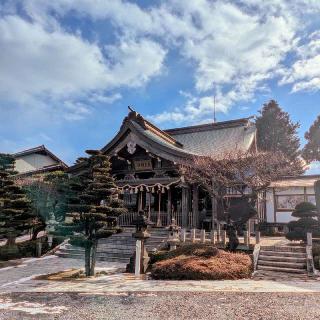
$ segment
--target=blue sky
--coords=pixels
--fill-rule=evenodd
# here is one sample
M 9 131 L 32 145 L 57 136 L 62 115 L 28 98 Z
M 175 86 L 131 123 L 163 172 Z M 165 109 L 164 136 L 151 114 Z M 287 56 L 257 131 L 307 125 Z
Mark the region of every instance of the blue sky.
M 119 128 L 129 105 L 163 128 L 180 126 L 213 121 L 213 96 L 216 96 L 217 119 L 221 121 L 255 115 L 263 103 L 271 99 L 277 100 L 283 109 L 289 112 L 293 120 L 301 123 L 299 134 L 304 144 L 303 135 L 320 112 L 320 1 L 316 0 L 256 0 L 212 1 L 206 0 L 180 1 L 60 0 L 51 1 L 37 0 L 22 1 L 16 0 L 1 0 L 0 5 L 0 112 L 2 120 L 0 128 L 0 151 L 13 152 L 44 144 L 65 161 L 70 164 L 88 148 L 100 148 L 109 141 Z M 320 167 L 313 163 L 311 172 L 320 172 Z

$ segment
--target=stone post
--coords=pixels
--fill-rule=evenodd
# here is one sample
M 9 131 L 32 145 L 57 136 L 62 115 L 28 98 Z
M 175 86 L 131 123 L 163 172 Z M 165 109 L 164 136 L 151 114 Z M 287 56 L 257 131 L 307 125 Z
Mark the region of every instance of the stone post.
M 41 239 L 42 238 L 36 240 L 36 255 L 37 257 L 41 257 L 42 251 L 42 243 Z
M 307 244 L 308 246 L 312 246 L 312 233 L 308 232 L 307 235 Z
M 226 238 L 227 238 L 226 234 L 226 230 L 221 230 L 221 241 L 223 246 L 225 247 L 226 245 Z
M 214 245 L 216 244 L 216 231 L 215 230 L 211 230 L 210 235 L 211 244 Z
M 191 242 L 194 243 L 196 239 L 196 229 L 191 229 L 191 233 L 190 238 Z
M 259 244 L 260 242 L 260 238 L 261 234 L 260 231 L 256 231 L 255 233 L 256 239 L 256 244 Z
M 248 231 L 244 231 L 243 233 L 244 235 L 244 244 L 245 246 L 249 246 L 249 242 Z
M 204 244 L 206 243 L 206 233 L 204 229 L 201 229 L 200 234 L 200 242 Z
M 181 242 L 185 243 L 186 241 L 186 229 L 182 228 L 184 229 L 181 229 L 181 233 L 180 236 Z
M 221 240 L 221 228 L 220 223 L 217 223 L 217 242 L 218 244 Z
M 140 240 L 136 240 L 136 244 L 135 265 L 135 276 L 139 276 L 141 272 L 141 257 L 142 241 Z

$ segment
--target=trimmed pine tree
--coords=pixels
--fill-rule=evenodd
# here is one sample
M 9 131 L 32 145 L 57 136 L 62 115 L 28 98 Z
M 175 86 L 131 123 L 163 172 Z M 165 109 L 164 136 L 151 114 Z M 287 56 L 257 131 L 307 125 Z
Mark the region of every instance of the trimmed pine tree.
M 44 224 L 42 219 L 39 218 L 32 210 L 31 202 L 27 197 L 23 189 L 18 185 L 14 179 L 14 159 L 11 155 L 5 154 L 0 154 L 0 235 L 7 239 L 8 252 L 12 253 L 16 253 L 18 249 L 15 243 L 16 237 L 32 229 L 38 228 L 39 226 Z
M 102 238 L 108 238 L 113 234 L 122 231 L 117 226 L 117 217 L 127 211 L 123 205 L 123 201 L 118 198 L 118 192 L 113 178 L 110 173 L 111 168 L 109 157 L 96 150 L 87 150 L 89 157 L 81 160 L 84 164 L 84 171 L 80 176 L 71 178 L 70 183 L 70 194 L 68 202 L 69 213 L 67 214 L 66 221 L 63 225 L 58 228 L 58 232 L 70 237 L 70 244 L 85 248 L 85 270 L 86 276 L 93 276 L 95 272 L 96 253 L 98 240 Z
M 320 236 L 320 224 L 318 219 L 314 219 L 319 217 L 319 212 L 317 211 L 317 207 L 313 204 L 309 202 L 302 202 L 297 205 L 291 215 L 300 219 L 293 221 L 288 222 L 288 227 L 290 231 L 286 234 L 286 238 L 290 240 L 299 240 L 306 241 L 307 237 L 307 233 L 310 232 L 316 237 Z

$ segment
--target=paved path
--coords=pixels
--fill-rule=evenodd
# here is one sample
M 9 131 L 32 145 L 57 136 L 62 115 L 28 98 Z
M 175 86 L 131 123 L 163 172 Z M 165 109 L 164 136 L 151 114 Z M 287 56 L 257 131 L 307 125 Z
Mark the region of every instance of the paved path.
M 119 271 L 123 270 L 125 264 L 114 263 L 98 262 L 97 269 L 102 269 L 108 271 L 109 275 L 94 278 L 78 279 L 67 281 L 32 280 L 34 276 L 44 274 L 52 273 L 73 268 L 83 268 L 83 260 L 62 258 L 54 256 L 49 256 L 44 258 L 24 259 L 21 265 L 14 267 L 9 267 L 0 269 L 0 292 L 72 292 L 95 293 L 126 292 L 158 292 L 162 291 L 199 292 L 229 291 L 236 292 L 320 292 L 320 281 L 314 279 L 302 280 L 286 279 L 279 281 L 246 279 L 233 281 L 229 280 L 221 281 L 171 281 L 145 280 L 140 278 L 136 278 L 131 274 L 120 273 Z

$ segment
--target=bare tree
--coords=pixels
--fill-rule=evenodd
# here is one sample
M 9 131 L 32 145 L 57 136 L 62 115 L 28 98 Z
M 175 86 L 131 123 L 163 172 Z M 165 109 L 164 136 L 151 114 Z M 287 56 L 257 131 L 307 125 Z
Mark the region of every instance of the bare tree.
M 229 213 L 225 220 L 231 220 L 230 222 L 237 227 L 243 224 L 251 217 L 257 213 L 255 207 L 259 193 L 266 190 L 270 186 L 271 182 L 278 179 L 283 176 L 296 174 L 295 170 L 288 166 L 288 162 L 284 155 L 280 153 L 259 152 L 255 153 L 236 150 L 230 152 L 224 152 L 223 154 L 207 156 L 195 156 L 180 169 L 187 182 L 199 184 L 212 198 L 216 200 L 221 211 Z M 232 209 L 229 204 L 224 200 L 226 196 L 231 189 L 239 195 L 237 211 L 236 214 L 232 214 Z

